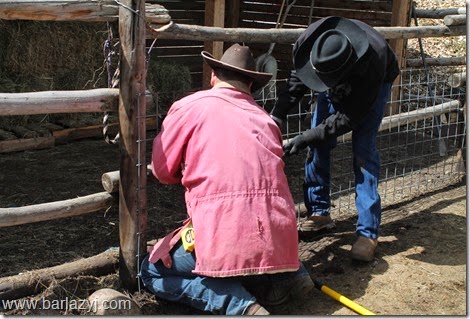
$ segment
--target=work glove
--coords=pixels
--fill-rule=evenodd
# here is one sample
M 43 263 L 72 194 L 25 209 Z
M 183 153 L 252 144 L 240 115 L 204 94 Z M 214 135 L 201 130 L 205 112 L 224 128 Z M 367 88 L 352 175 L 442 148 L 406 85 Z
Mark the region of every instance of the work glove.
M 307 141 L 303 133 L 301 133 L 295 137 L 288 142 L 288 143 L 283 146 L 284 155 L 290 156 L 291 155 L 298 154 L 299 151 L 305 149 L 308 145 Z
M 286 144 L 283 147 L 284 155 L 293 155 L 304 149 L 308 146 L 311 148 L 319 147 L 324 139 L 323 130 L 317 128 L 309 129 L 298 135 L 292 139 Z

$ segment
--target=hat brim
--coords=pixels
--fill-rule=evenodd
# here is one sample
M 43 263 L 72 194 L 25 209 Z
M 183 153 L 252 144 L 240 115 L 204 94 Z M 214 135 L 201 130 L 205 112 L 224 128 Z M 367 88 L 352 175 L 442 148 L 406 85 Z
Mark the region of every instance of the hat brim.
M 222 68 L 234 71 L 242 74 L 252 79 L 253 83 L 251 91 L 254 92 L 268 84 L 274 74 L 248 70 L 237 67 L 220 61 L 215 59 L 213 55 L 206 51 L 202 51 L 201 54 L 204 60 L 212 69 L 217 68 Z
M 356 24 L 347 19 L 339 17 L 328 17 L 323 20 L 319 20 L 317 23 L 313 23 L 298 39 L 293 49 L 294 63 L 294 67 L 297 75 L 303 83 L 311 89 L 318 92 L 322 92 L 338 84 L 339 81 L 348 75 L 355 62 L 365 55 L 369 47 L 369 43 L 366 32 Z M 340 77 L 331 78 L 325 75 L 317 73 L 310 64 L 310 52 L 315 41 L 321 34 L 330 29 L 335 29 L 344 33 L 350 40 L 356 54 L 357 58 L 345 67 Z M 308 32 L 311 28 L 313 31 Z

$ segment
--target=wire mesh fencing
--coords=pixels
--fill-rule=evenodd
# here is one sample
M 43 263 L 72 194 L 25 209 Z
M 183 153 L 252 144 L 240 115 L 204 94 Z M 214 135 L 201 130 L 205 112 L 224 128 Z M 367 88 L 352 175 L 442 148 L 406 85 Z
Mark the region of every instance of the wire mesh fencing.
M 384 207 L 457 183 L 465 177 L 465 153 L 466 117 L 465 111 L 466 87 L 451 85 L 452 68 L 435 67 L 426 69 L 407 69 L 402 71 L 399 82 L 394 84 L 377 140 L 377 145 L 381 158 L 381 174 L 379 184 L 379 193 Z M 355 193 L 351 133 L 338 137 L 336 148 L 332 149 L 331 186 L 331 213 L 337 218 L 345 217 L 355 213 Z M 299 215 L 305 212 L 303 204 L 303 180 L 306 152 L 299 155 L 285 158 L 287 172 Z M 315 105 L 309 106 L 304 100 L 288 117 L 287 123 L 283 129 L 283 136 L 286 142 L 309 127 Z M 277 87 L 273 86 L 268 93 L 259 98 L 258 102 L 269 110 L 277 97 Z M 305 100 L 309 100 L 312 96 L 308 96 Z

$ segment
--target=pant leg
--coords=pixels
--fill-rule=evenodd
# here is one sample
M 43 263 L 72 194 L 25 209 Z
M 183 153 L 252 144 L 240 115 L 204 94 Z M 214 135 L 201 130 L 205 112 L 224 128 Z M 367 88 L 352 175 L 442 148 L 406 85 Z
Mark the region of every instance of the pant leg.
M 301 262 L 298 270 L 294 272 L 287 272 L 271 274 L 267 274 L 252 276 L 245 276 L 240 278 L 240 279 L 245 287 L 256 296 L 259 294 L 265 294 L 274 289 L 278 291 L 279 295 L 283 295 L 287 294 L 292 287 L 292 283 L 301 278 L 310 276 L 308 271 Z
M 241 315 L 252 304 L 256 301 L 255 297 L 247 291 L 239 281 L 235 278 L 216 278 L 200 276 L 191 272 L 195 266 L 195 258 L 193 253 L 185 251 L 182 245 L 178 243 L 171 253 L 173 263 L 170 269 L 166 268 L 161 261 L 154 263 L 150 263 L 147 255 L 143 260 L 141 268 L 140 276 L 145 287 L 158 297 L 162 299 L 187 304 L 197 309 L 221 315 Z
M 331 142 L 319 147 L 308 149 L 308 154 L 305 166 L 305 174 L 303 186 L 304 194 L 304 200 L 307 210 L 308 217 L 313 214 L 318 215 L 328 215 L 330 211 L 330 156 L 331 150 L 336 144 L 336 140 L 332 138 Z M 311 128 L 315 127 L 331 114 L 334 112 L 331 102 L 325 93 L 319 93 L 316 106 L 312 120 Z
M 386 103 L 390 94 L 391 87 L 391 83 L 386 83 L 382 87 L 376 100 L 374 103 L 373 110 L 364 121 L 364 125 L 354 130 L 352 136 L 353 158 L 353 165 L 355 177 L 356 206 L 358 214 L 358 220 L 356 230 L 357 235 L 375 239 L 379 237 L 379 227 L 381 220 L 381 200 L 378 191 L 378 185 L 380 174 L 380 158 L 379 153 L 376 147 L 376 140 L 379 127 L 383 118 Z

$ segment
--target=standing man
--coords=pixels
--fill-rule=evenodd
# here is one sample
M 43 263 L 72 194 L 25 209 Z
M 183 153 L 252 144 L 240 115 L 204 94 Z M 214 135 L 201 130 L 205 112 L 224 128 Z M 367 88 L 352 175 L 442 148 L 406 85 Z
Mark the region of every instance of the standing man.
M 293 48 L 293 60 L 295 69 L 287 80 L 286 89 L 281 93 L 277 102 L 271 113 L 272 117 L 280 126 L 292 107 L 296 105 L 309 89 L 318 92 L 317 104 L 312 121 L 312 127 L 294 138 L 283 148 L 287 155 L 296 153 L 300 150 L 309 147 L 308 155 L 305 166 L 304 197 L 308 218 L 298 226 L 300 231 L 310 233 L 336 226 L 330 216 L 330 154 L 338 136 L 352 131 L 353 163 L 355 178 L 356 205 L 358 216 L 356 232 L 358 237 L 351 250 L 351 257 L 356 260 L 369 261 L 373 260 L 377 244 L 381 219 L 381 201 L 378 192 L 378 185 L 380 170 L 380 160 L 376 144 L 377 133 L 382 120 L 393 81 L 400 74 L 396 57 L 386 41 L 375 29 L 361 21 L 332 16 L 321 19 L 312 24 L 300 35 Z
M 266 111 L 257 105 L 250 94 L 268 83 L 272 74 L 256 72 L 254 60 L 249 47 L 233 44 L 218 61 L 207 52 L 202 52 L 202 56 L 212 69 L 211 78 L 212 89 L 195 93 L 173 103 L 153 144 L 151 165 L 153 174 L 163 183 L 181 183 L 186 189 L 185 198 L 189 219 L 184 225 L 157 243 L 142 263 L 141 277 L 145 286 L 158 297 L 167 300 L 180 302 L 214 314 L 239 315 L 264 315 L 269 314 L 263 306 L 276 305 L 287 301 L 289 297 L 301 298 L 315 287 L 307 271 L 299 261 L 298 250 L 298 237 L 294 204 L 284 171 L 282 136 L 279 128 Z

